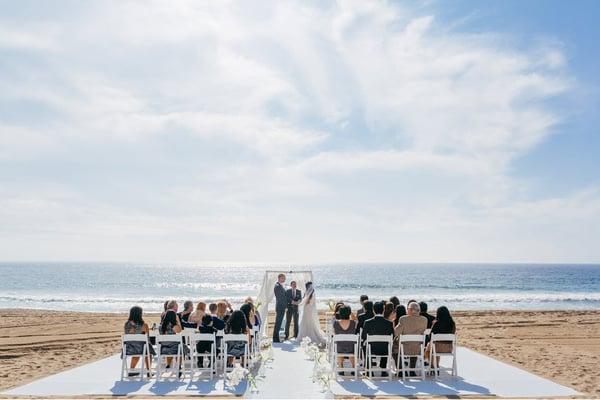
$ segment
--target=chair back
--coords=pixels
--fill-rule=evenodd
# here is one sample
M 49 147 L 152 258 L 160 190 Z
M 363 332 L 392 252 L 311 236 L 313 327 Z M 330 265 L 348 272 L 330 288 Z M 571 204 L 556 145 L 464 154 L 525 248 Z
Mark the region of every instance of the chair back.
M 456 345 L 457 339 L 456 334 L 432 334 L 431 337 L 432 346 L 434 346 L 436 342 L 450 342 L 452 345 L 452 351 L 448 353 L 441 353 L 437 351 L 435 352 L 438 354 L 454 354 L 454 353 L 456 349 Z
M 399 338 L 399 343 L 410 343 L 415 342 L 419 343 L 424 344 L 425 340 L 425 335 L 412 334 L 410 335 L 400 335 Z
M 359 337 L 357 334 L 335 334 L 333 337 L 333 341 L 336 342 L 357 342 Z
M 143 342 L 147 343 L 148 341 L 148 336 L 145 334 L 123 334 L 122 337 L 122 343 L 131 342 Z
M 216 337 L 214 333 L 196 333 L 192 334 L 191 339 L 192 343 L 201 342 L 216 342 Z
M 366 343 L 384 343 L 392 345 L 393 337 L 392 335 L 373 335 L 367 334 L 366 341 Z
M 171 334 L 163 335 L 161 334 L 156 336 L 156 342 L 157 344 L 164 343 L 168 343 L 177 342 L 181 343 L 182 339 L 182 337 L 181 333 L 176 333 L 178 334 Z
M 223 336 L 223 340 L 224 342 L 233 341 L 243 341 L 248 342 L 248 336 L 245 334 L 226 334 Z

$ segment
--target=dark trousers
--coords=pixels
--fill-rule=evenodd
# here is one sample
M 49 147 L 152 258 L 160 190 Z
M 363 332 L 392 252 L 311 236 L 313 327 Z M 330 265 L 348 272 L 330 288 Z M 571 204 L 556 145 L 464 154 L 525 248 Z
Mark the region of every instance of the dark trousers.
M 285 337 L 288 338 L 289 334 L 290 326 L 293 318 L 294 326 L 294 337 L 297 337 L 298 335 L 299 321 L 298 323 L 299 316 L 297 307 L 288 307 L 287 311 L 286 312 L 286 316 Z
M 273 342 L 278 342 L 280 341 L 279 334 L 282 324 L 286 309 L 279 309 L 281 310 L 276 310 L 276 316 L 274 328 L 273 333 Z

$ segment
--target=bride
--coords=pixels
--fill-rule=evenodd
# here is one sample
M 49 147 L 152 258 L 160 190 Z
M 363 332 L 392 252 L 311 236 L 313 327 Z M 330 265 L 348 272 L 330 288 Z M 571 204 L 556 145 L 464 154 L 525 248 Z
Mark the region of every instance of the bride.
M 310 338 L 312 342 L 318 345 L 324 345 L 326 341 L 325 335 L 320 328 L 319 319 L 312 282 L 306 282 L 306 289 L 304 297 L 302 301 L 299 305 L 302 306 L 302 317 L 297 341 L 301 342 L 304 337 Z

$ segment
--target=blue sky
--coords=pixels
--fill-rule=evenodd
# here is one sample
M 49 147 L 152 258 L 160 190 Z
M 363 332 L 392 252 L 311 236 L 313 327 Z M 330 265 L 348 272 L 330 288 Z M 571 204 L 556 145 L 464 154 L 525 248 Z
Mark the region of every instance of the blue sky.
M 600 234 L 599 100 L 600 88 L 598 48 L 600 5 L 595 1 L 317 2 L 107 2 L 7 2 L 0 7 L 0 251 L 6 260 L 97 260 L 223 262 L 292 262 L 398 261 L 471 262 L 599 262 L 600 254 L 595 238 Z

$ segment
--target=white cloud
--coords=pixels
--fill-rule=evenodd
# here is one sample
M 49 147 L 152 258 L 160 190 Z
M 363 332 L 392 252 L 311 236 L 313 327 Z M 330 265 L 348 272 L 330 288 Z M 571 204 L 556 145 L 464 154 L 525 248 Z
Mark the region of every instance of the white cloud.
M 600 255 L 581 246 L 589 241 L 573 228 L 586 219 L 598 221 L 600 196 L 594 188 L 552 199 L 532 195 L 526 182 L 514 177 L 512 163 L 544 141 L 564 115 L 546 102 L 574 88 L 559 44 L 547 43 L 526 49 L 509 46 L 499 33 L 467 34 L 422 11 L 386 2 L 342 2 L 334 4 L 220 2 L 216 4 L 181 1 L 176 3 L 122 1 L 107 7 L 101 3 L 76 5 L 68 15 L 52 14 L 42 21 L 0 14 L 9 24 L 3 25 L 0 103 L 6 105 L 0 113 L 0 162 L 9 168 L 0 173 L 0 249 L 7 258 L 295 261 L 381 260 L 470 261 L 594 259 Z M 45 243 L 36 254 L 26 251 L 33 239 Z

